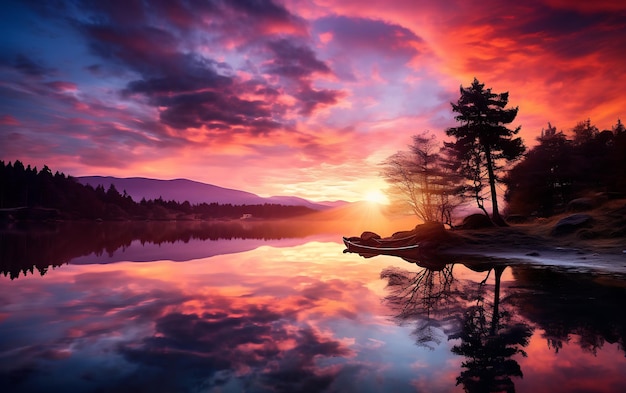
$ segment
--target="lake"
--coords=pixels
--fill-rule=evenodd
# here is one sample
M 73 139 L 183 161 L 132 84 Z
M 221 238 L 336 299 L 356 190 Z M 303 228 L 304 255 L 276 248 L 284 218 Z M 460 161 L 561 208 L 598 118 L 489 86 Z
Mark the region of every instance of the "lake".
M 612 270 L 486 260 L 466 266 L 461 258 L 425 268 L 390 255 L 367 258 L 343 253 L 342 235 L 353 235 L 340 226 L 327 225 L 318 227 L 302 222 L 239 222 L 221 223 L 129 223 L 12 225 L 0 233 L 0 392 L 256 392 L 619 392 L 626 391 L 626 312 L 626 275 Z

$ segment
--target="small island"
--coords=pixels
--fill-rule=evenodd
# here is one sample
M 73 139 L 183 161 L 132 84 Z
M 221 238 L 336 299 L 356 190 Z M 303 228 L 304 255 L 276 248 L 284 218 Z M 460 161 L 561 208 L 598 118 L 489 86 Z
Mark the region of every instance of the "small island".
M 538 144 L 528 151 L 518 134 L 520 127 L 510 129 L 506 126 L 516 118 L 518 108 L 507 108 L 509 93 L 494 93 L 475 78 L 470 87 L 461 87 L 459 100 L 451 105 L 459 125 L 445 131 L 453 139 L 438 146 L 434 135 L 426 133 L 415 135 L 408 151 L 397 153 L 385 159 L 383 175 L 389 184 L 392 203 L 399 210 L 411 211 L 422 223 L 413 229 L 398 232 L 386 237 L 367 231 L 358 236 L 343 238 L 348 250 L 369 257 L 378 253 L 394 255 L 418 262 L 450 257 L 477 258 L 493 257 L 522 260 L 543 258 L 585 263 L 608 263 L 621 269 L 626 266 L 626 129 L 619 119 L 611 130 L 600 131 L 590 120 L 579 122 L 573 129 L 571 138 L 551 124 L 537 138 Z M 458 212 L 472 201 L 479 212 L 458 219 Z M 499 201 L 507 203 L 504 211 L 500 212 Z M 502 199 L 498 192 L 501 186 L 506 186 Z

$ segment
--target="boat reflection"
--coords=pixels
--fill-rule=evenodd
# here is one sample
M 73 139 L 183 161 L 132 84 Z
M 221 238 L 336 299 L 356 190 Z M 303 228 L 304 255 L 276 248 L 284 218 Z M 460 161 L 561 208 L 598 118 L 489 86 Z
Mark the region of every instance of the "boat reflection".
M 383 270 L 380 277 L 387 281 L 387 294 L 384 301 L 393 309 L 395 321 L 401 325 L 413 324 L 412 334 L 417 345 L 432 349 L 445 341 L 451 342 L 451 352 L 464 358 L 456 382 L 467 392 L 515 392 L 515 381 L 521 381 L 524 374 L 520 364 L 527 355 L 525 349 L 536 331 L 543 332 L 541 336 L 556 353 L 575 336 L 581 349 L 594 354 L 605 342 L 618 344 L 621 351 L 625 353 L 626 321 L 623 311 L 623 302 L 626 298 L 626 291 L 622 280 L 613 280 L 609 277 L 598 277 L 526 265 L 508 265 L 500 261 L 496 263 L 471 261 L 467 263 L 408 259 L 419 267 L 416 271 L 396 267 Z M 502 296 L 502 276 L 507 269 L 515 285 L 506 286 L 506 295 Z M 473 279 L 457 279 L 454 273 L 459 270 L 472 273 Z M 600 387 L 606 382 L 608 387 L 613 381 L 599 381 L 597 391 L 611 391 L 610 387 L 605 390 Z M 561 385 L 562 391 L 570 391 Z

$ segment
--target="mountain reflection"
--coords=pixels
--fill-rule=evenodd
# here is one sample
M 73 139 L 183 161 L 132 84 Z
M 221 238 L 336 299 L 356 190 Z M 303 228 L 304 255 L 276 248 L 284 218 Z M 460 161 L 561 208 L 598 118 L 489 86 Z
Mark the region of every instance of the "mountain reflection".
M 623 301 L 626 297 L 626 290 L 622 281 L 603 276 L 593 277 L 579 272 L 571 273 L 523 265 L 515 266 L 473 262 L 467 266 L 457 263 L 435 265 L 428 261 L 420 268 L 420 261 L 414 261 L 419 267 L 414 272 L 395 267 L 382 270 L 381 277 L 387 280 L 387 295 L 384 301 L 392 308 L 397 323 L 401 325 L 413 324 L 414 329 L 412 333 L 418 346 L 433 349 L 446 340 L 452 341 L 451 353 L 464 357 L 457 382 L 467 392 L 515 392 L 515 379 L 524 377 L 519 360 L 527 355 L 525 351 L 535 330 L 540 329 L 548 345 L 556 352 L 574 336 L 580 337 L 577 344 L 584 350 L 593 353 L 606 342 L 619 344 L 620 350 L 625 351 L 626 319 L 623 312 Z M 457 279 L 453 273 L 460 268 L 484 275 L 482 279 Z M 502 296 L 502 274 L 509 268 L 516 284 L 506 287 L 506 296 Z
M 197 251 L 195 258 L 247 250 L 254 244 L 248 241 L 245 248 L 233 249 L 232 245 L 225 250 L 219 250 L 219 240 L 255 239 L 263 242 L 273 240 L 303 238 L 316 233 L 315 227 L 294 221 L 228 221 L 222 222 L 200 221 L 152 221 L 150 222 L 111 222 L 95 223 L 91 222 L 49 223 L 18 223 L 8 227 L 0 228 L 0 273 L 13 279 L 23 275 L 32 274 L 36 271 L 44 276 L 50 267 L 54 268 L 68 263 L 76 258 L 93 254 L 97 256 L 105 255 L 112 256 L 118 250 L 125 250 L 134 243 L 160 245 L 164 243 L 188 243 L 193 240 L 214 242 L 209 244 L 212 251 Z M 109 263 L 100 260 L 95 263 Z

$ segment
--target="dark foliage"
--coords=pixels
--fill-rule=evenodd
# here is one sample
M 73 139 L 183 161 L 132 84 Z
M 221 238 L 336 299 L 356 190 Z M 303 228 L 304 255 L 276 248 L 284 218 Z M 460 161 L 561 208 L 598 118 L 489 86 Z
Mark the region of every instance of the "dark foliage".
M 188 202 L 166 201 L 161 198 L 136 202 L 124 191 L 120 193 L 112 184 L 107 191 L 100 185 L 94 189 L 91 185 L 83 185 L 70 176 L 57 172 L 53 175 L 50 169 L 45 165 L 39 172 L 36 168 L 26 167 L 18 160 L 13 163 L 0 161 L 0 209 L 2 209 L 0 217 L 28 218 L 32 219 L 45 218 L 80 219 L 125 220 L 146 219 L 159 220 L 182 219 L 219 219 L 238 218 L 250 213 L 254 218 L 285 218 L 304 215 L 315 211 L 303 206 L 288 206 L 276 204 L 250 205 L 222 205 L 217 203 L 192 205 Z M 36 213 L 27 208 L 39 208 Z M 48 209 L 44 215 L 41 208 Z M 50 208 L 56 214 L 51 214 Z
M 247 222 L 243 220 L 231 220 L 225 221 L 214 220 L 210 221 L 132 221 L 126 222 L 112 221 L 95 224 L 87 221 L 53 222 L 17 222 L 0 229 L 0 274 L 14 279 L 21 275 L 36 274 L 45 275 L 47 271 L 68 263 L 73 259 L 91 254 L 112 256 L 116 251 L 130 247 L 132 243 L 137 241 L 143 244 L 162 244 L 200 240 L 211 242 L 236 239 L 255 239 L 268 240 L 310 236 L 314 231 L 312 227 L 293 220 Z
M 508 188 L 505 198 L 508 203 L 508 208 L 511 213 L 526 215 L 548 216 L 565 211 L 568 202 L 574 199 L 596 193 L 621 196 L 626 195 L 626 133 L 620 121 L 612 130 L 605 130 L 601 132 L 587 120 L 579 123 L 573 130 L 574 139 L 568 139 L 563 132 L 558 132 L 550 123 L 538 139 L 539 144 L 529 151 L 523 160 L 510 170 L 505 180 Z
M 487 88 L 475 78 L 470 87 L 460 87 L 460 97 L 456 104 L 452 103 L 453 111 L 458 115 L 454 118 L 461 124 L 457 127 L 453 127 L 446 130 L 446 134 L 455 138 L 454 142 L 445 143 L 457 160 L 457 167 L 460 172 L 471 184 L 466 190 L 468 194 L 475 198 L 479 208 L 486 212 L 483 206 L 483 201 L 488 198 L 483 194 L 483 190 L 488 183 L 492 209 L 492 220 L 499 225 L 505 225 L 498 211 L 496 185 L 498 181 L 498 172 L 502 169 L 501 162 L 507 162 L 519 158 L 526 149 L 520 137 L 515 137 L 521 128 L 509 129 L 505 125 L 512 123 L 517 115 L 518 108 L 505 109 L 508 103 L 508 92 L 496 94 Z

